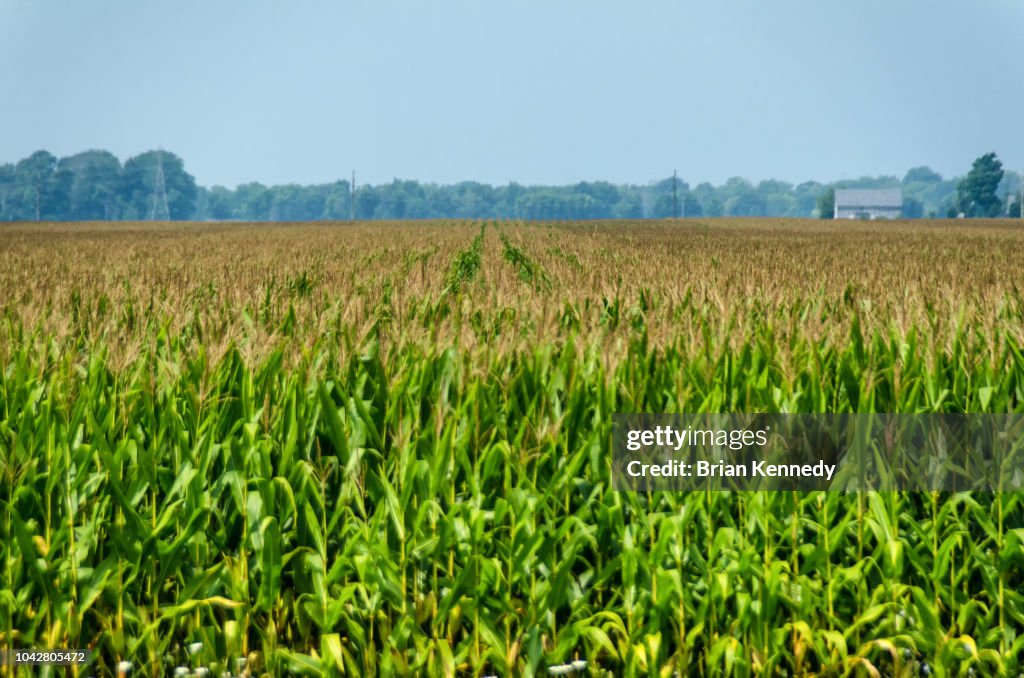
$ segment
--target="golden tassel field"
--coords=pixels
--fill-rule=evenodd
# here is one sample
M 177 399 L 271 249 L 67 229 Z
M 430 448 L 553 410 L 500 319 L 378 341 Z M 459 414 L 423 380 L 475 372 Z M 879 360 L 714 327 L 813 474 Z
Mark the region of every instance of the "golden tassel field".
M 92 665 L 68 669 L 71 675 L 117 675 L 119 662 L 131 662 L 133 675 L 164 676 L 184 665 L 193 675 L 540 676 L 572 663 L 586 676 L 1017 676 L 1024 668 L 1024 499 L 1019 493 L 625 493 L 611 490 L 611 428 L 613 412 L 1024 413 L 1024 227 L 1011 220 L 880 222 L 759 219 L 538 223 L 489 221 L 265 224 L 96 223 L 0 225 L 0 648 L 93 648 Z

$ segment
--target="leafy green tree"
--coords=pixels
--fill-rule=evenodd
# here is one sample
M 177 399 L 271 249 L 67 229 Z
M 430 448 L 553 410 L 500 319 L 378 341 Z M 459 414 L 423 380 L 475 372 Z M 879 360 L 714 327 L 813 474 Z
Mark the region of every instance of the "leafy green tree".
M 798 184 L 793 190 L 793 197 L 795 201 L 794 215 L 804 217 L 811 216 L 816 208 L 818 200 L 825 186 L 813 181 Z
M 747 179 L 735 176 L 728 178 L 726 183 L 719 189 L 727 193 L 727 197 L 731 197 L 743 193 L 747 193 L 753 191 L 753 186 Z
M 640 195 L 634 191 L 621 191 L 619 201 L 611 207 L 611 217 L 619 219 L 638 219 L 643 217 L 643 204 Z M 687 202 L 687 214 L 690 215 L 690 206 Z
M 57 158 L 48 152 L 41 150 L 18 162 L 15 168 L 15 196 L 21 198 L 21 209 L 16 218 L 37 220 L 46 219 L 63 219 L 67 218 L 71 176 L 69 172 L 59 170 Z
M 121 188 L 121 197 L 129 213 L 128 218 L 147 219 L 152 210 L 159 164 L 162 168 L 170 218 L 177 220 L 194 218 L 198 191 L 194 178 L 185 171 L 183 161 L 173 153 L 162 151 L 149 151 L 129 159 L 124 164 Z
M 611 216 L 615 205 L 620 202 L 620 191 L 618 187 L 608 182 L 598 181 L 596 182 L 580 182 L 573 189 L 575 193 L 590 196 L 595 202 L 595 213 L 594 218 L 607 218 Z M 676 184 L 680 196 L 685 190 L 686 184 L 680 180 Z
M 235 191 L 235 214 L 240 218 L 245 220 L 258 221 L 268 220 L 270 215 L 270 209 L 273 202 L 273 195 L 267 187 L 258 182 L 251 182 L 237 187 Z
M 217 220 L 227 220 L 235 217 L 235 193 L 222 186 L 216 185 L 206 191 L 205 208 L 205 212 L 204 217 Z
M 567 215 L 581 212 L 585 212 L 593 206 L 594 200 L 588 196 L 575 196 L 570 193 L 565 193 L 549 187 L 541 191 L 532 191 L 525 194 L 518 199 L 516 205 L 517 215 L 527 220 L 555 220 L 571 218 Z
M 914 183 L 937 183 L 942 181 L 942 176 L 927 166 L 921 166 L 909 169 L 902 181 L 903 185 Z
M 494 216 L 504 218 L 513 218 L 516 214 L 515 208 L 516 202 L 528 189 L 520 184 L 511 181 L 508 185 L 494 188 Z M 438 198 L 442 192 L 439 188 L 437 195 Z
M 14 166 L 10 164 L 4 164 L 0 166 L 0 221 L 8 221 L 13 220 L 13 212 L 11 208 L 14 204 L 15 191 L 17 190 L 16 183 L 16 174 Z
M 706 205 L 706 215 L 710 217 L 720 217 L 725 215 L 725 208 L 721 199 L 717 197 L 712 197 L 708 203 L 701 203 Z
M 498 199 L 495 189 L 489 185 L 477 182 L 461 182 L 453 187 L 452 195 L 448 199 L 453 205 L 456 216 L 470 218 L 494 212 L 494 207 Z M 437 202 L 440 193 L 448 191 L 440 190 L 435 190 L 432 197 L 432 202 Z M 435 212 L 435 216 L 450 216 L 451 214 L 439 210 Z
M 268 218 L 273 221 L 308 221 L 321 219 L 324 213 L 325 205 L 325 193 L 317 186 L 303 186 L 295 184 L 272 186 L 269 191 L 272 196 Z
M 817 211 L 819 219 L 833 219 L 835 212 L 835 188 L 829 187 L 825 192 L 820 195 L 817 202 Z
M 763 197 L 766 201 L 775 196 L 787 194 L 793 190 L 793 184 L 780 180 L 769 179 L 760 181 L 756 188 L 757 193 Z
M 381 201 L 380 191 L 377 188 L 369 185 L 357 186 L 355 198 L 355 208 L 356 218 L 362 220 L 367 220 L 375 218 L 375 213 Z
M 380 201 L 376 208 L 376 214 L 379 218 L 392 219 L 421 218 L 427 215 L 427 208 L 425 200 L 425 192 L 423 186 L 415 181 L 394 179 L 390 184 L 378 186 Z
M 350 185 L 348 181 L 339 180 L 328 186 L 325 197 L 324 212 L 324 218 L 332 220 L 347 220 L 350 216 L 351 197 L 350 190 Z
M 675 210 L 673 214 L 673 202 L 671 194 L 663 194 L 655 196 L 653 203 L 650 207 L 649 217 L 657 219 L 669 218 L 674 216 L 678 217 L 680 213 L 678 206 L 678 195 Z
M 764 199 L 754 191 L 751 190 L 742 192 L 729 198 L 725 202 L 725 209 L 727 215 L 734 216 L 761 216 L 766 214 L 767 208 Z
M 917 219 L 922 217 L 924 213 L 924 207 L 922 202 L 914 198 L 905 196 L 903 199 L 902 208 L 902 217 L 908 219 Z
M 703 216 L 703 209 L 701 204 L 693 194 L 689 192 L 687 192 L 681 201 L 684 208 L 680 216 L 691 217 L 689 218 Z
M 41 217 L 43 192 L 45 183 L 55 171 L 57 163 L 56 157 L 46 151 L 41 150 L 18 162 L 15 168 L 18 183 L 21 189 L 24 202 L 31 205 L 31 218 L 38 221 Z
M 118 195 L 120 187 L 122 167 L 118 158 L 111 153 L 101 150 L 91 150 L 63 158 L 58 163 L 58 171 L 68 171 L 71 176 L 69 196 L 69 220 L 108 220 L 117 218 L 119 214 Z
M 678 178 L 669 177 L 641 189 L 641 200 L 644 207 L 644 216 L 650 218 L 668 218 L 681 215 L 684 196 L 689 190 L 689 184 Z M 675 184 L 675 204 L 673 200 L 673 180 Z
M 144 219 L 153 214 L 158 161 L 162 167 L 171 218 L 270 220 L 348 219 L 352 205 L 348 183 L 264 186 L 254 182 L 231 189 L 218 186 L 199 189 L 176 155 L 155 150 L 128 160 L 123 167 L 112 153 L 93 149 L 58 160 L 43 150 L 15 164 L 0 165 L 0 220 L 63 219 Z M 797 185 L 769 179 L 755 184 L 739 176 L 717 186 L 704 182 L 692 188 L 684 181 L 676 181 L 676 203 L 673 211 L 672 177 L 642 185 L 618 185 L 598 180 L 563 186 L 525 186 L 512 182 L 501 187 L 470 181 L 449 185 L 404 181 L 359 188 L 355 206 L 358 218 L 488 218 L 591 219 L 684 216 L 818 216 L 831 218 L 835 195 L 819 182 L 809 181 Z M 993 197 L 991 189 L 1002 167 L 991 153 L 961 182 L 946 179 L 926 166 L 911 168 L 902 179 L 895 176 L 863 177 L 832 183 L 835 188 L 901 188 L 904 198 L 904 215 L 910 218 L 936 214 L 994 216 L 1001 214 L 996 196 L 1017 196 L 1020 179 L 1014 172 L 1004 172 Z
M 991 152 L 979 157 L 975 160 L 969 173 L 958 185 L 957 192 L 957 206 L 958 211 L 968 217 L 998 217 L 1001 211 L 1002 203 L 996 192 L 1003 176 L 1002 164 L 997 158 L 995 152 Z
M 773 217 L 790 215 L 794 213 L 797 203 L 793 192 L 794 186 L 788 182 L 770 179 L 761 181 L 756 188 L 756 192 L 764 204 L 763 216 Z

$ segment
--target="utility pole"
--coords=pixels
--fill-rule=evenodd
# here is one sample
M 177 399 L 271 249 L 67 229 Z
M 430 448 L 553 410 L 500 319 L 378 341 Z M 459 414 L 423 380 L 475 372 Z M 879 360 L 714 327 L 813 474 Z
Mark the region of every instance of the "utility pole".
M 677 173 L 675 169 L 673 172 L 673 181 L 672 185 L 673 189 L 673 210 L 672 214 L 673 218 L 677 218 L 678 214 L 677 203 Z
M 355 172 L 353 169 L 350 187 L 350 221 L 355 221 Z

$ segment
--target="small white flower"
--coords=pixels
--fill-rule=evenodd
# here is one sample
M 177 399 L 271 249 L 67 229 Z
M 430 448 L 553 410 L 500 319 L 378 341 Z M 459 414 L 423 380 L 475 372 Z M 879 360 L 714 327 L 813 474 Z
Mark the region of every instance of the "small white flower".
M 175 668 L 174 673 L 175 678 L 184 678 L 188 676 L 190 672 L 189 668 L 184 666 L 179 666 Z
M 127 674 L 131 672 L 132 668 L 132 663 L 126 660 L 124 660 L 118 663 L 118 672 Z
M 571 665 L 575 671 L 581 671 L 585 670 L 587 666 L 587 662 L 584 660 L 578 660 L 573 661 Z
M 202 651 L 203 646 L 203 642 L 193 642 L 187 646 L 188 651 L 190 655 L 195 655 Z

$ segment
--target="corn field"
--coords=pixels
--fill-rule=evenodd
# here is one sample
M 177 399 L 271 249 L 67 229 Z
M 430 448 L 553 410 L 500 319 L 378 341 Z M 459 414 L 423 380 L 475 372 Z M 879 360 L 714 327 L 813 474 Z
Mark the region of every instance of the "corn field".
M 61 224 L 0 227 L 0 648 L 93 648 L 92 664 L 66 670 L 77 675 L 178 675 L 527 676 L 1018 676 L 1024 667 L 1024 496 L 1010 493 L 624 493 L 611 490 L 611 421 L 615 412 L 1024 412 L 1024 232 L 1010 222 L 827 223 L 757 220 L 583 223 L 460 222 L 250 225 Z M 0 667 L 4 675 L 58 675 L 63 667 Z

